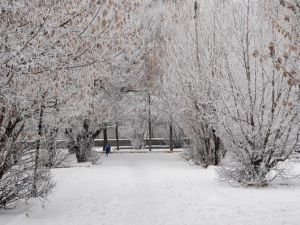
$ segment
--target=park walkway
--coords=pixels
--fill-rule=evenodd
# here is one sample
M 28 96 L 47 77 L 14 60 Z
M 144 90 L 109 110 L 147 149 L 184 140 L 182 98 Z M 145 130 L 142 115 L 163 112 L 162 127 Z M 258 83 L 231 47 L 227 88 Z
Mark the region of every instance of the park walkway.
M 116 153 L 102 158 L 101 164 L 89 167 L 54 169 L 53 174 L 56 181 L 56 188 L 43 208 L 39 202 L 30 202 L 11 211 L 0 211 L 0 225 L 7 225 L 202 225 L 230 225 L 262 225 L 277 225 L 281 224 L 296 225 L 295 221 L 300 221 L 300 186 L 274 188 L 256 189 L 235 188 L 225 183 L 219 182 L 215 173 L 215 168 L 211 167 L 206 170 L 188 163 L 181 158 L 179 153 Z

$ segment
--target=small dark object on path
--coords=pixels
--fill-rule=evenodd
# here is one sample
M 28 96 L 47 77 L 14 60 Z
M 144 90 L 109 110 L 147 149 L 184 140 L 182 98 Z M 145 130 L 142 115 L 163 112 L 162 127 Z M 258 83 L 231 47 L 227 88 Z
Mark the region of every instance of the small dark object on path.
M 109 144 L 108 143 L 105 147 L 105 153 L 108 158 L 108 154 L 110 153 L 111 149 L 111 145 Z

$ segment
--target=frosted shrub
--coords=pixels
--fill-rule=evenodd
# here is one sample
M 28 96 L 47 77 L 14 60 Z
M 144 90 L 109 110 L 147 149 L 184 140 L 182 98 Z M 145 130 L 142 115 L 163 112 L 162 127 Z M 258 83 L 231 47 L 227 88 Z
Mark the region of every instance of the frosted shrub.
M 71 153 L 75 153 L 76 155 L 77 160 L 79 163 L 84 162 L 91 161 L 92 157 L 92 148 L 94 145 L 94 141 L 95 137 L 99 135 L 102 130 L 102 128 L 92 125 L 96 123 L 92 123 L 89 119 L 85 119 L 83 123 L 83 127 L 74 127 L 76 126 L 75 124 L 73 128 L 70 128 L 66 129 L 65 134 L 68 139 L 68 148 L 70 152 Z M 80 120 L 79 123 L 80 125 Z
M 218 133 L 222 138 L 231 157 L 220 171 L 220 175 L 227 180 L 243 185 L 266 186 L 272 179 L 268 178 L 268 174 L 275 169 L 278 164 L 287 160 L 296 147 L 296 136 L 299 131 L 299 115 L 295 107 L 297 100 L 296 94 L 298 87 L 296 82 L 287 82 L 289 78 L 285 76 L 277 59 L 276 53 L 280 52 L 281 39 L 275 34 L 274 29 L 264 17 L 264 13 L 260 13 L 263 8 L 258 2 L 248 0 L 246 4 L 232 2 L 224 4 L 224 15 L 231 11 L 233 16 L 228 18 L 223 25 L 224 31 L 229 38 L 224 40 L 224 76 L 219 83 L 222 95 L 219 104 L 219 126 Z M 242 26 L 238 27 L 235 23 L 235 18 L 240 18 Z M 274 13 L 278 11 L 278 5 L 274 4 Z M 280 63 L 285 64 L 285 59 L 279 59 Z M 255 21 L 261 21 L 259 27 Z M 243 40 L 240 42 L 231 40 Z
M 24 126 L 24 115 L 20 114 L 19 108 L 15 106 L 9 106 L 7 102 L 3 99 L 1 99 L 0 110 L 0 184 L 0 208 L 14 206 L 19 200 L 34 197 L 46 198 L 54 185 L 51 180 L 51 177 L 48 169 L 42 167 L 41 163 L 39 163 L 35 171 L 35 158 L 36 152 L 31 147 L 31 143 L 27 143 L 23 140 Z

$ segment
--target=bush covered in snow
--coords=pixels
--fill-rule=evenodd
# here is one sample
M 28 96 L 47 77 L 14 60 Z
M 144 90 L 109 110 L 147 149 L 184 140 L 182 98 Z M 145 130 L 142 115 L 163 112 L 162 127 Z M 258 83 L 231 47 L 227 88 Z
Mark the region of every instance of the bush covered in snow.
M 0 101 L 0 208 L 13 206 L 18 200 L 34 197 L 38 197 L 45 198 L 54 186 L 51 180 L 51 177 L 48 169 L 42 167 L 40 159 L 38 161 L 38 165 L 36 165 L 36 151 L 32 149 L 31 143 L 25 142 L 23 138 L 24 130 L 24 115 L 18 112 L 17 106 L 10 106 L 7 101 L 2 98 Z
M 93 123 L 93 122 L 87 119 L 85 119 L 81 128 L 80 125 L 80 121 L 78 121 L 79 126 L 73 126 L 73 128 L 70 128 L 66 129 L 65 134 L 68 139 L 68 148 L 70 152 L 71 153 L 75 153 L 76 155 L 77 161 L 80 163 L 94 160 L 94 156 L 92 156 L 92 148 L 94 145 L 94 140 L 99 134 L 102 130 L 102 128 L 96 125 L 96 122 Z

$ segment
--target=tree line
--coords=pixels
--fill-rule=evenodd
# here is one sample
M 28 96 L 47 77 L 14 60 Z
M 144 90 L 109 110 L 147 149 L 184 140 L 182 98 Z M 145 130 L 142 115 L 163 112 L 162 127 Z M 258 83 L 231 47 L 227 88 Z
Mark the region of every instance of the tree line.
M 150 134 L 153 123 L 168 123 L 172 137 L 177 130 L 189 138 L 190 142 L 185 156 L 205 167 L 221 164 L 220 176 L 226 180 L 244 185 L 264 186 L 276 177 L 284 174 L 278 165 L 289 158 L 295 147 L 299 130 L 300 36 L 300 5 L 298 0 L 259 1 L 253 0 L 232 1 L 221 0 L 155 1 L 101 0 L 97 1 L 51 0 L 10 1 L 5 0 L 0 3 L 0 146 L 0 207 L 7 207 L 18 200 L 33 197 L 46 197 L 54 186 L 49 171 L 61 157 L 56 149 L 55 141 L 60 135 L 67 138 L 69 151 L 76 154 L 78 162 L 92 161 L 97 158 L 91 150 L 95 138 L 110 124 L 131 123 L 136 140 L 143 139 L 146 131 Z M 277 174 L 270 178 L 267 176 L 272 169 Z M 27 143 L 35 140 L 35 149 Z M 42 160 L 46 154 L 48 160 Z

